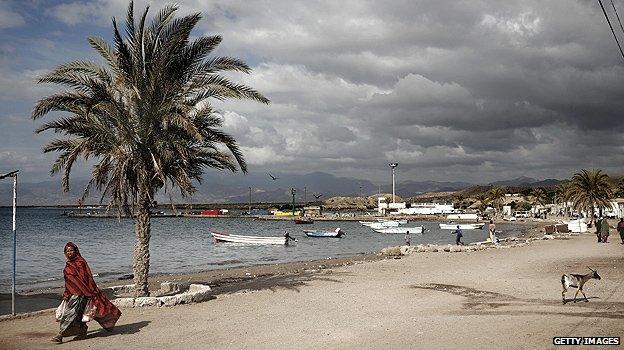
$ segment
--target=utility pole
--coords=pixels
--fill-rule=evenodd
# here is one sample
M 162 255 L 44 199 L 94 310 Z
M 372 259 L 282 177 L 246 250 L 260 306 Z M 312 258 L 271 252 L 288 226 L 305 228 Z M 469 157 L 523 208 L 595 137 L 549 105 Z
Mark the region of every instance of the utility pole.
M 12 241 L 12 292 L 11 305 L 12 315 L 15 315 L 15 298 L 16 276 L 16 199 L 17 195 L 16 191 L 17 183 L 17 174 L 20 170 L 16 170 L 6 174 L 0 175 L 0 179 L 3 179 L 7 177 L 13 177 L 13 204 L 12 227 L 13 238 Z
M 291 188 L 292 200 L 292 215 L 295 216 L 295 198 L 296 190 L 293 188 Z
M 392 202 L 395 203 L 395 169 L 398 165 L 398 163 L 390 163 L 389 166 L 391 167 L 392 171 Z
M 251 209 L 252 203 L 252 189 L 253 188 L 249 187 L 249 215 L 251 215 L 251 213 L 252 207 Z
M 304 187 L 304 205 L 307 206 L 307 187 Z

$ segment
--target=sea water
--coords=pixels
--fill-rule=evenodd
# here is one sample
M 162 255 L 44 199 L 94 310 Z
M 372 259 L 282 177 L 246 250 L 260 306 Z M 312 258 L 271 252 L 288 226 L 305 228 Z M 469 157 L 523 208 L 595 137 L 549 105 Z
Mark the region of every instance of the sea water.
M 405 244 L 404 234 L 380 234 L 354 221 L 316 221 L 311 225 L 296 225 L 292 221 L 254 220 L 247 218 L 175 218 L 152 218 L 151 224 L 150 259 L 150 273 L 185 273 L 224 268 L 320 259 L 377 252 L 385 247 Z M 16 290 L 21 291 L 62 286 L 65 261 L 63 249 L 66 242 L 71 241 L 77 244 L 83 257 L 87 260 L 97 281 L 117 279 L 132 272 L 132 255 L 135 241 L 134 220 L 125 218 L 75 218 L 63 216 L 64 209 L 50 208 L 17 208 L 17 256 Z M 12 208 L 0 208 L 0 293 L 10 292 L 12 271 Z M 230 243 L 214 243 L 209 231 L 247 235 L 270 236 L 282 236 L 286 230 L 298 241 L 287 246 L 277 245 L 250 245 Z M 411 234 L 411 245 L 424 243 L 453 244 L 455 236 L 449 230 L 440 230 L 437 222 L 410 221 L 406 226 L 424 226 L 427 230 L 422 234 Z M 347 234 L 342 238 L 309 238 L 303 233 L 303 229 L 326 230 L 334 231 L 338 227 Z M 485 240 L 488 236 L 487 228 L 479 230 L 464 230 L 463 242 L 467 243 Z M 521 226 L 509 223 L 497 225 L 497 229 L 503 232 L 500 237 L 519 235 Z

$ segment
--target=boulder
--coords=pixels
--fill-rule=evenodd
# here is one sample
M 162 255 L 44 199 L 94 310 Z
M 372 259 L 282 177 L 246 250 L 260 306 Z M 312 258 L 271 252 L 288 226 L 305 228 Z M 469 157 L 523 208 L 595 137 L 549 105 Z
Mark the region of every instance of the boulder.
M 114 305 L 120 308 L 133 308 L 135 305 L 135 298 L 117 298 L 110 301 L 114 304 Z
M 193 302 L 193 296 L 194 294 L 186 292 L 185 293 L 177 294 L 176 296 L 178 299 L 178 303 L 181 304 L 189 304 Z
M 162 306 L 174 306 L 178 304 L 179 303 L 179 299 L 178 296 L 174 295 L 172 296 L 167 296 L 161 297 L 159 298 L 161 302 Z
M 382 249 L 381 252 L 382 255 L 391 256 L 400 256 L 401 254 L 401 252 L 400 247 L 396 246 L 394 247 L 387 247 Z
M 139 297 L 135 298 L 135 307 L 143 307 L 160 306 L 161 302 L 159 298 L 153 297 Z
M 211 291 L 211 290 L 210 286 L 202 284 L 191 284 L 189 287 L 188 292 L 191 293 L 202 292 Z
M 159 293 L 160 295 L 173 294 L 177 293 L 181 291 L 181 287 L 180 284 L 171 282 L 164 282 L 160 284 L 160 288 Z

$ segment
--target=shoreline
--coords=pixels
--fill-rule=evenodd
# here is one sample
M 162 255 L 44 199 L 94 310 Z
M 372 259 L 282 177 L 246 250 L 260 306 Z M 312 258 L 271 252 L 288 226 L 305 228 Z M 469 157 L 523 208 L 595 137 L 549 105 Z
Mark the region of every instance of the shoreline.
M 158 290 L 161 282 L 175 282 L 185 284 L 196 283 L 209 285 L 217 293 L 229 293 L 250 288 L 255 289 L 267 286 L 279 279 L 318 273 L 335 268 L 393 258 L 382 255 L 381 251 L 362 253 L 355 255 L 279 263 L 258 264 L 246 266 L 177 273 L 157 273 L 149 277 L 150 290 Z M 57 307 L 62 297 L 63 287 L 56 287 L 52 288 L 39 288 L 29 289 L 16 294 L 16 311 L 21 312 L 33 312 Z M 543 236 L 543 226 L 551 224 L 550 220 L 538 222 L 516 222 L 524 226 L 518 239 L 528 239 Z M 10 314 L 10 293 L 0 293 L 0 316 Z M 99 282 L 98 287 L 105 288 L 133 283 L 132 279 L 112 279 Z M 509 223 L 501 220 L 494 223 Z

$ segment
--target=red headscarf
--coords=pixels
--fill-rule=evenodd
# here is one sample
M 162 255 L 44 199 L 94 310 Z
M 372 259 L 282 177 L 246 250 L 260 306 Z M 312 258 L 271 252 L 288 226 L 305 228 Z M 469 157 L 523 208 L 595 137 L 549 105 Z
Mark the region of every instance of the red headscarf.
M 94 319 L 101 324 L 103 328 L 109 329 L 113 327 L 118 319 L 121 315 L 121 311 L 105 297 L 95 283 L 91 270 L 85 259 L 80 254 L 78 247 L 73 242 L 68 242 L 65 246 L 64 252 L 69 247 L 73 247 L 75 251 L 75 255 L 72 259 L 68 259 L 65 267 L 63 271 L 65 282 L 64 298 L 68 298 L 72 295 L 84 296 L 90 299 L 95 306 L 96 310 Z

